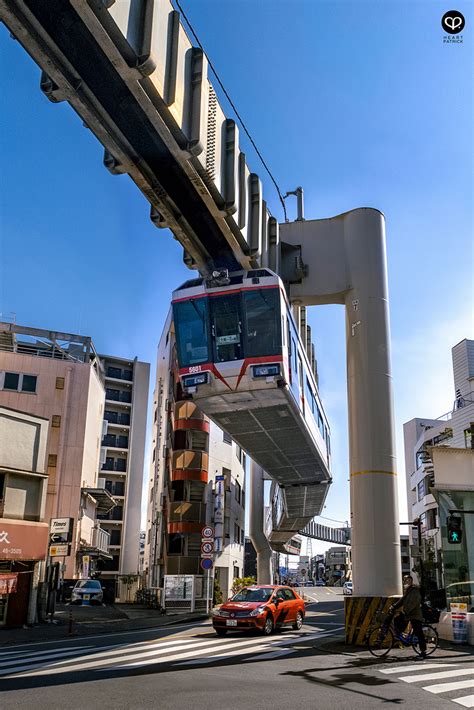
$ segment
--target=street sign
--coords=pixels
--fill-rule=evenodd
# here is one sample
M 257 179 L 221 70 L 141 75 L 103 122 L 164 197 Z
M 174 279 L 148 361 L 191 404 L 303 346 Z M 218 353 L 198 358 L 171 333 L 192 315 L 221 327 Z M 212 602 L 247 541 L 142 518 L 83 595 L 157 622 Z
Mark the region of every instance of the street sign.
M 214 545 L 212 541 L 207 541 L 202 543 L 201 547 L 201 551 L 204 555 L 208 555 L 213 553 L 214 549 Z
M 49 553 L 50 557 L 63 556 L 69 556 L 71 549 L 71 545 L 67 544 L 63 544 L 59 545 L 54 545 L 50 546 Z
M 203 570 L 210 570 L 213 566 L 213 560 L 209 558 L 204 558 L 203 560 L 202 558 L 200 565 Z
M 52 545 L 64 544 L 69 542 L 69 538 L 70 534 L 69 532 L 64 532 L 58 533 L 54 532 L 56 533 L 51 533 L 49 537 L 49 544 Z
M 209 526 L 205 526 L 207 527 L 202 528 L 201 533 L 203 538 L 213 538 L 214 536 L 214 528 Z
M 72 532 L 74 522 L 74 518 L 53 518 L 50 522 L 50 533 L 67 533 Z

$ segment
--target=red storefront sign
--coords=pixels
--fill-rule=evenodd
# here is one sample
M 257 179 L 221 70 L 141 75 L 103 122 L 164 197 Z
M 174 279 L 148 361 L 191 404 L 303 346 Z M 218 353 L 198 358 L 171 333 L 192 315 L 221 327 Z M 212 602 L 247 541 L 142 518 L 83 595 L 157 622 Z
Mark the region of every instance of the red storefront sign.
M 29 521 L 11 521 L 0 517 L 0 560 L 44 560 L 46 556 L 48 543 L 49 527 L 47 523 L 41 523 Z
M 17 585 L 18 573 L 0 573 L 0 593 L 1 595 L 12 593 L 17 591 Z

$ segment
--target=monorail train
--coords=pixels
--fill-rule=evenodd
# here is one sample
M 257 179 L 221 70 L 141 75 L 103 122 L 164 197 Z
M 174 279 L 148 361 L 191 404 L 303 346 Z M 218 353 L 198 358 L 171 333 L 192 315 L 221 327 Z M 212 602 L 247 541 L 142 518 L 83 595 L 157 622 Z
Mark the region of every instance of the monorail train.
M 233 438 L 279 485 L 283 492 L 283 514 L 281 521 L 288 534 L 305 526 L 308 520 L 321 512 L 330 482 L 330 435 L 329 426 L 321 403 L 312 369 L 295 324 L 283 284 L 279 277 L 267 269 L 218 274 L 212 279 L 201 278 L 188 281 L 173 293 L 172 303 L 180 377 L 184 390 L 191 395 L 200 409 Z

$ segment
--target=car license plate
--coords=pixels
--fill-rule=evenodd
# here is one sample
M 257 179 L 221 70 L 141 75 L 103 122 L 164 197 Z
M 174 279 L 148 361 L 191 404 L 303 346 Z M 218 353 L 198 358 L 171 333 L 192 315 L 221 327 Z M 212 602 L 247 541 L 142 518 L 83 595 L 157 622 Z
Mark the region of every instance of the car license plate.
M 90 600 L 90 594 L 84 594 L 83 597 L 84 600 Z
M 226 625 L 229 626 L 237 626 L 237 620 L 235 619 L 229 619 L 227 620 L 226 621 Z

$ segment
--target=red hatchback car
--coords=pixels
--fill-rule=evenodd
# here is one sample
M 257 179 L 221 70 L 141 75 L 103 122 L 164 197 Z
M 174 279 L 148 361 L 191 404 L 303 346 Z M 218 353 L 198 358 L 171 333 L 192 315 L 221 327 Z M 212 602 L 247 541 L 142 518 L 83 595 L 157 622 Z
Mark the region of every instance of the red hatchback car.
M 213 627 L 218 635 L 224 635 L 229 631 L 257 629 L 266 635 L 271 634 L 275 628 L 290 624 L 294 630 L 300 630 L 303 624 L 305 613 L 305 603 L 295 590 L 287 586 L 263 585 L 256 585 L 243 588 L 213 613 Z

